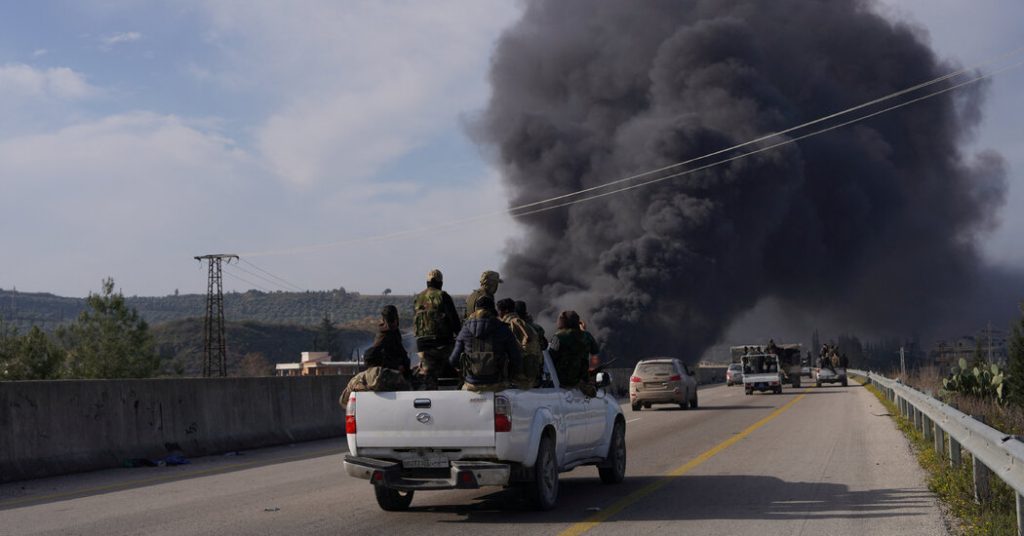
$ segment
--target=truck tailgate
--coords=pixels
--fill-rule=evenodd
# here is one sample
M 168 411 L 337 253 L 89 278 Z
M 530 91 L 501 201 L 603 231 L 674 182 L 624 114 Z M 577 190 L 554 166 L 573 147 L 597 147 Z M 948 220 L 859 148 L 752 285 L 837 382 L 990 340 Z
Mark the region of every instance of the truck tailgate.
M 431 391 L 375 392 L 365 391 L 356 393 L 356 418 L 357 424 L 356 443 L 359 448 L 388 447 L 397 448 L 493 447 L 495 443 L 493 393 L 476 393 L 465 391 Z

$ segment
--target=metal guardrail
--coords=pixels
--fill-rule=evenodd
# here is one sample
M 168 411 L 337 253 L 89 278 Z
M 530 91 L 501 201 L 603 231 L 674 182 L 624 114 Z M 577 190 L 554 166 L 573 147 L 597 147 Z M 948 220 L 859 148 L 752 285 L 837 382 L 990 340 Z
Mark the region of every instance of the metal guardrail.
M 992 473 L 996 475 L 1016 492 L 1018 535 L 1024 536 L 1024 444 L 1015 437 L 999 431 L 927 394 L 876 373 L 850 369 L 850 373 L 861 375 L 879 387 L 884 394 L 897 406 L 901 415 L 911 421 L 917 429 L 921 430 L 927 440 L 932 440 L 937 453 L 942 457 L 947 457 L 953 467 L 962 464 L 961 451 L 966 449 L 971 455 L 975 497 L 978 502 L 985 502 L 990 497 L 989 478 Z

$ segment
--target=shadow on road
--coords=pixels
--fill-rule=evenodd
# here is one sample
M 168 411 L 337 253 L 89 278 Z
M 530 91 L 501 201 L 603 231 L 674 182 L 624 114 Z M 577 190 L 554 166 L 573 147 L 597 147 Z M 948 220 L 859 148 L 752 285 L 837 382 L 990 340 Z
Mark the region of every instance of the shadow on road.
M 788 482 L 775 477 L 748 475 L 724 475 L 720 476 L 632 477 L 617 486 L 604 486 L 595 478 L 564 479 L 561 483 L 559 504 L 550 512 L 536 512 L 517 490 L 511 489 L 479 496 L 473 504 L 416 506 L 416 499 L 410 511 L 448 513 L 462 516 L 461 520 L 437 520 L 441 523 L 572 523 L 586 520 L 595 513 L 594 508 L 606 509 L 632 494 L 652 485 L 658 488 L 630 505 L 606 522 L 633 521 L 666 521 L 716 519 L 772 520 L 841 518 L 846 519 L 898 517 L 925 514 L 913 510 L 926 508 L 935 499 L 924 489 L 885 489 L 851 491 L 843 484 L 807 482 Z

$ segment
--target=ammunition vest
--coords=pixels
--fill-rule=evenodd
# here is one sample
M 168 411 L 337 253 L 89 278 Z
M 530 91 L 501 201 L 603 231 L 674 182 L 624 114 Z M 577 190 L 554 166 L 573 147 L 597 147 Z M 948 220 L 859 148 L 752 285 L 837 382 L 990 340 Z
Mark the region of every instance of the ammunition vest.
M 485 384 L 496 383 L 506 380 L 508 375 L 508 356 L 503 352 L 496 352 L 491 338 L 483 339 L 473 337 L 466 345 L 461 357 L 462 369 L 465 376 L 473 379 L 474 383 Z
M 414 301 L 415 312 L 414 317 L 414 333 L 417 338 L 431 338 L 441 340 L 448 340 L 454 335 L 450 332 L 443 306 L 443 293 L 440 289 L 429 288 L 417 295 Z

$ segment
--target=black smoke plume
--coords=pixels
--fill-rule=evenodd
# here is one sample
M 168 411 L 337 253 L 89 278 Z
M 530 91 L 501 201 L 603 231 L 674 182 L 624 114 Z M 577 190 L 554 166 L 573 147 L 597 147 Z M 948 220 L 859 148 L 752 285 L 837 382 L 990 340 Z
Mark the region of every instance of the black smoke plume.
M 692 360 L 719 338 L 732 319 L 770 296 L 803 313 L 818 312 L 862 329 L 913 332 L 956 312 L 958 302 L 978 284 L 982 266 L 976 242 L 993 227 L 1006 190 L 1003 159 L 994 153 L 966 155 L 963 147 L 979 122 L 983 87 L 971 86 L 851 126 L 709 170 L 597 200 L 520 218 L 528 230 L 524 241 L 511 246 L 502 274 L 508 285 L 501 290 L 551 314 L 562 308 L 577 308 L 613 354 L 629 359 L 666 354 Z M 958 66 L 936 58 L 919 29 L 881 16 L 872 2 L 860 0 L 657 0 L 633 1 L 554 0 L 526 2 L 523 17 L 501 36 L 491 64 L 492 97 L 474 132 L 499 163 L 514 206 L 600 184 L 619 177 L 689 159 L 823 116 L 957 70 Z

